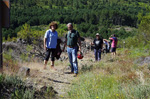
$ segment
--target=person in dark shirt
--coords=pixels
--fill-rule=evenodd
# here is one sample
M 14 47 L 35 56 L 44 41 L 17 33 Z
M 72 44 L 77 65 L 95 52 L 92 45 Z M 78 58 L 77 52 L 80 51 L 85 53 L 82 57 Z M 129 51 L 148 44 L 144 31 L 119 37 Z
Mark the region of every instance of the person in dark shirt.
M 77 51 L 78 47 L 77 49 L 78 46 L 77 46 L 79 43 L 79 51 L 81 51 L 81 42 L 79 32 L 73 29 L 73 24 L 72 23 L 68 23 L 67 25 L 68 29 L 68 33 L 67 33 L 65 42 L 63 52 L 65 48 L 67 45 L 67 51 L 69 59 L 69 61 L 71 65 L 71 73 L 74 73 L 74 77 L 76 77 L 78 73 L 78 68 L 77 55 L 78 49 Z
M 101 59 L 101 53 L 103 46 L 103 39 L 101 39 L 99 33 L 98 34 L 97 32 L 96 37 L 92 43 L 93 46 L 94 44 L 94 51 L 95 57 L 95 61 L 100 61 Z

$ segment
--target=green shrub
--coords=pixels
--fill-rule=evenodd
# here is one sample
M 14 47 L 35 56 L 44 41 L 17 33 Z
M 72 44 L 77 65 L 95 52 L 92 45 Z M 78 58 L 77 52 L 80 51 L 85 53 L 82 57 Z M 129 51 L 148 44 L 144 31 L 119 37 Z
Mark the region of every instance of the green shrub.
M 150 91 L 150 87 L 149 84 L 150 82 L 149 82 L 145 85 L 143 85 L 139 83 L 139 84 L 132 82 L 131 82 L 127 85 L 122 85 L 121 87 L 121 91 L 123 95 L 124 93 L 125 99 L 149 99 L 150 97 L 150 93 L 149 95 Z
M 22 90 L 17 90 L 13 93 L 11 98 L 14 99 L 34 99 L 34 90 L 28 89 L 27 90 L 21 89 Z
M 51 99 L 52 97 L 55 98 L 55 92 L 52 87 L 47 87 L 47 90 L 46 91 L 44 90 L 41 91 L 37 90 L 33 87 L 33 88 L 26 86 L 26 83 L 25 82 L 21 80 L 21 78 L 16 76 L 12 76 L 0 75 L 0 97 L 3 99 L 3 97 L 8 98 L 8 94 L 11 98 L 12 99 L 32 99 L 36 98 L 41 99 L 49 99 L 49 98 Z
M 4 79 L 4 76 L 0 74 L 0 85 L 1 83 Z

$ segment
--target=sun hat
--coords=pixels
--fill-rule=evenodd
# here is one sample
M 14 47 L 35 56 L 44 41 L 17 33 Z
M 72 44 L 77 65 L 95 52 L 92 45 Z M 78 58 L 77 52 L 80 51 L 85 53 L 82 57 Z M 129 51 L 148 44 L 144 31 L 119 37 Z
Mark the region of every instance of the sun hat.
M 96 36 L 99 36 L 99 33 L 96 33 Z

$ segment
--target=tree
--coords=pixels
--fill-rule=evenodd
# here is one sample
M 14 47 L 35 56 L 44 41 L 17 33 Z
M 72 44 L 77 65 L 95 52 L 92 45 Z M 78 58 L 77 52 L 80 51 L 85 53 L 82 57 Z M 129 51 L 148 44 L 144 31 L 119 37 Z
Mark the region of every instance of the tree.
M 139 33 L 138 37 L 139 35 L 139 40 L 140 38 L 142 42 L 143 41 L 145 45 L 150 44 L 150 15 L 147 15 L 143 17 L 141 22 L 139 26 L 140 35 Z

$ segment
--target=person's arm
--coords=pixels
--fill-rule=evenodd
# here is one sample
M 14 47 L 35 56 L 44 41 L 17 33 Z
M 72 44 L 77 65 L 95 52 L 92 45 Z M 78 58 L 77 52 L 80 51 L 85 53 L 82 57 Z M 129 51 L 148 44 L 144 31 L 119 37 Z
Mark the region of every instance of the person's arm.
M 109 39 L 112 40 L 112 36 L 113 38 L 112 34 Z
M 103 52 L 103 40 L 102 39 L 101 43 L 102 41 L 101 46 Z
M 102 39 L 107 42 L 109 41 L 106 39 Z
M 44 50 L 46 50 L 46 40 L 47 40 L 44 36 Z
M 49 31 L 46 31 L 44 38 L 44 50 L 46 50 L 46 46 L 47 36 L 47 32 Z
M 112 40 L 111 36 L 109 39 Z
M 78 37 L 79 49 L 80 52 L 81 50 L 81 39 L 82 38 Z
M 92 43 L 91 41 L 91 45 L 94 45 L 93 41 Z
M 64 45 L 62 52 L 63 50 L 63 53 L 67 44 L 67 33 L 66 35 Z
M 63 53 L 67 44 L 67 39 L 65 39 L 64 47 L 63 48 Z
M 92 43 L 91 41 L 91 46 L 94 45 L 95 39 L 94 39 Z

